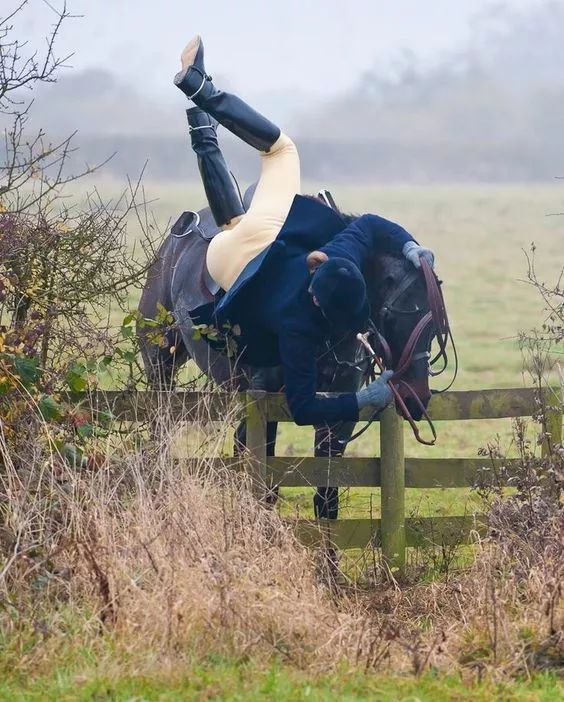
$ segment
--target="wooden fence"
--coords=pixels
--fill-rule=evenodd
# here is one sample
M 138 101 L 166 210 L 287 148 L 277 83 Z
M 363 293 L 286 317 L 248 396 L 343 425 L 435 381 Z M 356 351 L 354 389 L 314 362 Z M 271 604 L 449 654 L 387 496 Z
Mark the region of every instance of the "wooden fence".
M 260 494 L 274 485 L 285 487 L 310 486 L 359 487 L 381 487 L 381 519 L 297 520 L 296 527 L 301 539 L 310 544 L 329 541 L 341 549 L 363 547 L 370 543 L 382 549 L 383 557 L 390 567 L 401 570 L 405 563 L 406 547 L 429 543 L 443 545 L 466 541 L 473 530 L 481 530 L 479 516 L 460 516 L 408 519 L 405 514 L 405 488 L 448 488 L 469 487 L 477 482 L 486 460 L 473 458 L 406 458 L 404 454 L 404 422 L 390 406 L 379 415 L 380 435 L 379 457 L 314 458 L 310 457 L 266 457 L 266 421 L 287 422 L 292 421 L 284 396 L 258 391 L 251 391 L 236 397 L 247 420 L 247 445 L 249 456 L 246 466 L 251 473 L 255 488 Z M 562 440 L 562 406 L 558 392 L 546 388 L 541 397 L 535 389 L 502 389 L 450 392 L 433 396 L 428 410 L 433 420 L 478 420 L 534 416 L 539 410 L 539 399 L 546 410 L 546 437 L 541 450 L 545 455 Z M 233 396 L 220 393 L 175 392 L 167 393 L 140 392 L 98 394 L 94 400 L 100 407 L 109 408 L 118 419 L 133 421 L 148 416 L 166 401 L 167 412 L 185 421 L 201 421 L 203 415 L 210 420 L 224 421 L 227 407 L 233 406 Z M 361 411 L 361 420 L 367 420 L 372 412 L 368 409 Z M 507 461 L 510 478 L 512 461 Z M 234 464 L 241 465 L 240 459 L 233 459 Z

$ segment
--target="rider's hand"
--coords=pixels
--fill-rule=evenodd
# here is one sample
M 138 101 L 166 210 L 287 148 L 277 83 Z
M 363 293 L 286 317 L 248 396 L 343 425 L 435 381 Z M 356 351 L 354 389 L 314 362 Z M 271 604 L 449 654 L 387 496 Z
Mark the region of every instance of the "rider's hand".
M 323 252 L 315 250 L 317 251 L 311 251 L 308 255 L 306 260 L 308 268 L 310 273 L 314 273 L 316 269 L 328 260 L 328 256 Z
M 409 241 L 404 246 L 402 250 L 404 257 L 408 259 L 416 268 L 420 268 L 421 266 L 420 258 L 424 258 L 433 269 L 434 265 L 434 254 L 430 249 L 423 247 L 413 241 Z
M 373 406 L 376 409 L 382 409 L 388 405 L 392 398 L 392 391 L 389 386 L 388 382 L 394 374 L 394 371 L 389 370 L 383 372 L 377 379 L 361 390 L 356 393 L 356 397 L 359 409 L 369 405 Z

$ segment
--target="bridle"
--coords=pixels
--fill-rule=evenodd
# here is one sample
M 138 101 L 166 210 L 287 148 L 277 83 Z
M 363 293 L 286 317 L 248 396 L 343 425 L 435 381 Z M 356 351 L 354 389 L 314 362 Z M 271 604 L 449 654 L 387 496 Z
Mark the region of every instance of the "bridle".
M 439 391 L 433 391 L 433 394 L 439 394 L 449 389 L 454 382 L 458 371 L 458 355 L 450 327 L 440 281 L 427 261 L 421 257 L 421 269 L 415 269 L 403 279 L 401 283 L 384 302 L 380 309 L 376 323 L 370 319 L 368 332 L 356 335 L 367 355 L 363 361 L 355 363 L 338 359 L 333 350 L 333 357 L 338 366 L 346 365 L 363 372 L 363 382 L 368 383 L 376 377 L 376 366 L 380 372 L 389 369 L 394 370 L 394 374 L 388 382 L 394 396 L 397 409 L 410 426 L 417 441 L 425 445 L 434 445 L 437 438 L 436 429 L 425 407 L 412 387 L 404 378 L 413 363 L 428 358 L 429 375 L 435 378 L 447 370 L 449 360 L 447 350 L 449 339 L 452 345 L 455 367 L 453 377 L 448 386 Z M 405 310 L 399 307 L 398 303 L 406 292 L 420 279 L 422 274 L 425 282 L 428 310 L 415 325 L 394 368 L 391 347 L 384 334 L 387 322 L 397 316 L 421 313 L 417 307 L 413 310 Z M 416 402 L 431 431 L 432 439 L 424 439 L 419 430 L 400 393 L 401 388 L 406 389 Z M 429 333 L 438 341 L 438 352 L 432 359 L 429 351 L 415 352 L 418 344 L 423 336 Z M 351 441 L 359 437 L 377 417 L 376 412 L 367 425 L 351 437 Z M 432 369 L 437 363 L 442 364 L 438 371 Z M 376 351 L 368 340 L 372 337 Z
M 445 392 L 453 385 L 458 369 L 458 359 L 456 347 L 450 327 L 440 281 L 427 261 L 421 257 L 421 269 L 415 271 L 406 277 L 389 298 L 384 301 L 379 313 L 379 326 L 372 324 L 370 330 L 365 334 L 358 334 L 357 337 L 366 350 L 372 363 L 372 376 L 376 365 L 381 372 L 389 368 L 394 370 L 394 374 L 388 382 L 394 396 L 397 409 L 409 424 L 417 441 L 426 445 L 434 445 L 437 438 L 436 430 L 429 414 L 417 394 L 405 379 L 408 370 L 415 361 L 431 357 L 428 351 L 415 353 L 418 343 L 425 334 L 431 331 L 431 339 L 436 338 L 438 345 L 438 352 L 429 362 L 429 374 L 434 377 L 442 374 L 448 367 L 447 344 L 451 341 L 455 363 L 455 370 L 451 382 L 442 391 L 434 391 L 434 394 Z M 422 272 L 426 287 L 428 310 L 415 325 L 403 349 L 395 368 L 392 368 L 392 355 L 390 346 L 383 334 L 386 320 L 394 315 L 418 313 L 418 309 L 406 311 L 397 307 L 397 303 L 405 293 L 418 279 Z M 421 435 L 418 427 L 407 407 L 400 392 L 401 387 L 405 388 L 417 404 L 431 431 L 432 439 L 424 439 Z M 375 337 L 380 353 L 376 352 L 368 340 L 372 333 Z M 442 367 L 437 371 L 432 370 L 438 361 Z

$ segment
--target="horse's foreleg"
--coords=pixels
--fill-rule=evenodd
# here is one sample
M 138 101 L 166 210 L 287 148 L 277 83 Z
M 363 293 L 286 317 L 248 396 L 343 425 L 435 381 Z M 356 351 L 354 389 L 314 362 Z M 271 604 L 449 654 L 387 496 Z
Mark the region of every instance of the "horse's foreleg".
M 335 357 L 319 363 L 318 372 L 319 382 L 318 391 L 346 392 L 355 392 L 362 382 L 362 372 L 352 364 L 357 360 L 359 344 L 354 335 L 350 335 L 344 339 L 331 341 L 331 349 Z M 314 456 L 322 458 L 342 457 L 354 430 L 355 422 L 341 422 L 333 427 L 319 426 L 315 428 Z M 338 486 L 330 486 L 331 480 L 328 476 L 328 485 L 319 486 L 314 497 L 314 511 L 317 518 L 337 519 L 339 502 Z M 336 365 L 338 359 L 348 361 L 350 365 L 345 367 Z
M 316 427 L 315 434 L 315 445 L 314 456 L 329 459 L 343 456 L 355 426 L 355 422 L 343 422 L 332 428 L 325 426 Z M 313 502 L 314 506 L 314 511 L 316 518 L 337 519 L 339 502 L 338 486 L 318 486 Z

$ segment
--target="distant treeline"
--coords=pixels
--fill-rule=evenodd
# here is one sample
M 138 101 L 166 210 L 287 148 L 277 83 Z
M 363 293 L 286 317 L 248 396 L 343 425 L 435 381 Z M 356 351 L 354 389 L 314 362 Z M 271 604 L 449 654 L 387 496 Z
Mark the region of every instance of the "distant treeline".
M 481 141 L 471 142 L 459 140 L 430 142 L 425 140 L 410 142 L 395 138 L 374 139 L 365 143 L 357 141 L 346 142 L 335 139 L 312 139 L 304 137 L 296 139 L 300 152 L 303 179 L 319 182 L 389 181 L 393 182 L 496 181 L 542 181 L 564 174 L 564 137 L 558 145 L 547 143 L 545 148 L 538 148 L 538 143 Z M 91 164 L 100 161 L 115 152 L 115 156 L 104 167 L 104 173 L 120 176 L 137 174 L 147 160 L 147 176 L 152 179 L 181 179 L 193 180 L 198 178 L 197 164 L 187 137 L 118 136 L 84 137 L 80 139 L 80 150 L 75 156 L 77 165 L 84 161 Z M 227 140 L 222 146 L 230 167 L 237 177 L 245 181 L 252 181 L 258 174 L 260 165 L 257 157 L 250 148 Z
M 299 144 L 304 178 L 319 181 L 504 181 L 545 180 L 564 175 L 564 46 L 564 0 L 544 0 L 526 11 L 495 7 L 474 23 L 469 43 L 428 66 L 407 52 L 391 67 L 376 66 L 357 79 L 348 93 L 321 105 L 296 108 L 295 117 L 283 125 Z M 157 103 L 103 71 L 89 71 L 87 76 L 75 73 L 40 95 L 36 105 L 36 126 L 45 126 L 49 133 L 69 133 L 79 128 L 77 161 L 100 162 L 114 151 L 118 153 L 105 169 L 109 174 L 137 173 L 148 159 L 148 175 L 153 178 L 197 178 L 195 159 L 190 152 L 183 111 Z M 258 160 L 249 148 L 221 136 L 232 170 L 245 180 L 253 179 L 258 170 Z

